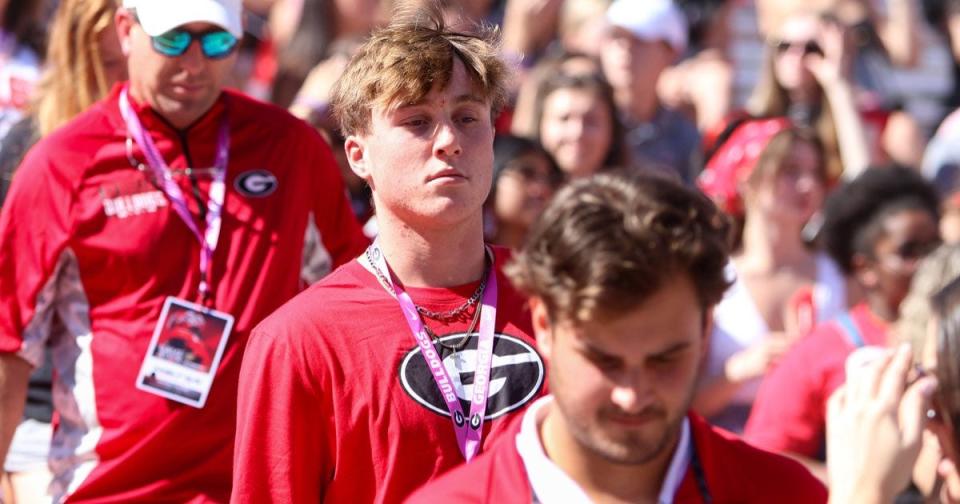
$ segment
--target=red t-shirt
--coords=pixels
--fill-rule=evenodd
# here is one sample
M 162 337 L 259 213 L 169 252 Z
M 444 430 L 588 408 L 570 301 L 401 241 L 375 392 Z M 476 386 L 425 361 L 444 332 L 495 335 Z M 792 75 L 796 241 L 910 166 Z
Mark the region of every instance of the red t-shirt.
M 826 403 L 830 396 L 845 380 L 845 360 L 857 347 L 846 330 L 836 320 L 822 323 L 793 347 L 763 380 L 746 426 L 744 438 L 758 447 L 775 452 L 788 452 L 812 458 L 823 458 L 824 452 L 826 416 Z M 886 323 L 874 315 L 864 303 L 850 310 L 848 319 L 855 324 L 864 345 L 887 346 L 888 328 Z
M 692 413 L 688 417 L 690 421 L 692 442 L 702 466 L 707 491 L 714 503 L 783 503 L 812 504 L 826 502 L 827 494 L 823 485 L 797 462 L 750 446 L 731 433 L 709 425 L 700 417 Z M 514 441 L 521 427 L 521 422 L 516 422 L 502 440 L 488 452 L 475 460 L 448 473 L 422 488 L 406 501 L 411 504 L 458 503 L 535 503 L 527 472 Z M 697 482 L 691 463 L 676 493 L 674 503 L 698 503 L 705 501 Z
M 196 409 L 135 389 L 136 378 L 167 295 L 196 301 L 198 296 L 200 244 L 146 171 L 137 170 L 128 159 L 126 127 L 118 108 L 119 85 L 109 96 L 33 147 L 20 167 L 0 215 L 0 352 L 16 353 L 37 366 L 49 350 L 55 370 L 54 404 L 59 420 L 50 454 L 54 495 L 71 501 L 227 501 L 230 494 L 237 384 L 242 352 L 251 327 L 300 291 L 299 276 L 305 232 L 311 212 L 336 266 L 360 254 L 366 242 L 351 212 L 332 153 L 317 133 L 284 111 L 232 92 L 224 92 L 212 108 L 182 135 L 145 106 L 133 104 L 144 127 L 172 169 L 213 166 L 221 117 L 228 116 L 230 141 L 225 200 L 219 244 L 211 263 L 214 308 L 235 316 L 235 323 L 204 409 Z M 205 229 L 189 178 L 175 175 L 201 231 Z M 202 176 L 197 178 L 204 209 L 212 177 Z M 50 323 L 55 311 L 64 331 L 54 333 Z M 139 161 L 144 157 L 134 144 L 131 151 Z
M 355 260 L 328 276 L 278 310 L 254 330 L 243 363 L 240 388 L 233 502 L 332 502 L 397 503 L 426 482 L 464 461 L 444 402 L 409 329 L 398 302 L 381 286 L 374 274 Z M 495 249 L 499 293 L 495 341 L 483 443 L 484 450 L 505 431 L 509 419 L 544 392 L 544 363 L 534 347 L 526 299 L 514 290 L 498 268 L 507 260 L 506 249 Z M 448 289 L 407 288 L 414 302 L 431 310 L 444 311 L 457 307 L 473 293 L 478 283 Z M 441 352 L 452 380 L 469 387 L 473 380 L 472 367 L 477 340 L 476 333 L 455 357 L 447 350 Z M 427 326 L 452 343 L 458 340 L 471 321 L 462 319 L 445 326 L 426 318 Z M 468 394 L 460 388 L 461 405 L 469 412 Z

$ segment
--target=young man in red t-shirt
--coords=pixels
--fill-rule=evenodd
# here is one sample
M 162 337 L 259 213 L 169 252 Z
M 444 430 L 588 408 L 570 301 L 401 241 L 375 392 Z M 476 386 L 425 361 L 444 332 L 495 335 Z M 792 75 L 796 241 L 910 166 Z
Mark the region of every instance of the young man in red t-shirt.
M 710 426 L 689 409 L 706 346 L 712 307 L 719 301 L 728 285 L 725 277 L 727 222 L 704 196 L 673 181 L 655 176 L 602 175 L 573 183 L 558 194 L 534 228 L 522 252 L 508 271 L 519 288 L 529 294 L 537 344 L 548 361 L 552 394 L 534 403 L 507 437 L 473 463 L 449 472 L 411 497 L 411 502 L 746 502 L 825 502 L 825 488 L 797 462 L 749 446 L 732 435 Z
M 482 207 L 492 184 L 494 116 L 504 99 L 506 70 L 488 33 L 456 33 L 444 27 L 435 11 L 396 16 L 391 25 L 374 33 L 351 61 L 335 88 L 333 106 L 345 136 L 345 154 L 352 170 L 371 186 L 380 232 L 376 243 L 358 258 L 331 274 L 277 311 L 253 331 L 241 374 L 233 502 L 398 502 L 426 482 L 490 447 L 524 406 L 543 393 L 544 365 L 535 347 L 524 297 L 512 288 L 500 269 L 510 255 L 504 250 L 484 247 Z

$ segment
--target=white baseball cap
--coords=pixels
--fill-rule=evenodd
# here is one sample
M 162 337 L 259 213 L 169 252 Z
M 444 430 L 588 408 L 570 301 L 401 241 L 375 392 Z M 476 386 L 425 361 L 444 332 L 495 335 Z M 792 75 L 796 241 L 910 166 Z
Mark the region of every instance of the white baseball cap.
M 678 6 L 671 0 L 615 0 L 608 9 L 606 15 L 607 21 L 610 25 L 622 28 L 630 32 L 639 39 L 650 41 L 665 41 L 678 53 L 683 53 L 686 49 L 688 41 L 688 24 L 685 16 Z
M 123 7 L 129 9 L 135 9 L 141 26 L 148 35 L 157 36 L 183 25 L 195 22 L 205 22 L 219 26 L 238 38 L 243 37 L 242 16 L 242 5 L 241 0 L 123 0 Z

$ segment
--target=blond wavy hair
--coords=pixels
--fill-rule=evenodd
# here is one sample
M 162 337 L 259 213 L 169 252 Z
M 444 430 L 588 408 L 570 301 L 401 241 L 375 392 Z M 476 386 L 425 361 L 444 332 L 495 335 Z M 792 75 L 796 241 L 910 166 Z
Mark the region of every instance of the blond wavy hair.
M 35 100 L 32 107 L 40 135 L 44 136 L 65 123 L 108 93 L 110 84 L 105 74 L 98 36 L 108 29 L 112 29 L 112 20 L 118 6 L 116 0 L 62 0 L 57 10 L 50 28 L 45 69 L 35 92 Z
M 460 32 L 450 29 L 445 23 L 438 2 L 428 2 L 422 5 L 412 2 L 399 5 L 390 25 L 374 32 L 353 57 L 333 89 L 332 108 L 344 135 L 368 133 L 373 109 L 377 107 L 388 108 L 404 103 L 417 103 L 423 100 L 435 85 L 442 89 L 446 86 L 453 72 L 455 58 L 461 61 L 481 96 L 489 101 L 494 117 L 506 102 L 506 86 L 509 73 L 507 66 L 499 57 L 499 33 L 495 29 L 481 26 L 474 32 Z
M 900 306 L 898 320 L 894 330 L 899 341 L 910 343 L 914 350 L 915 359 L 920 359 L 927 339 L 928 323 L 935 315 L 931 300 L 934 295 L 960 276 L 960 245 L 944 244 L 921 261 L 911 282 L 910 290 Z

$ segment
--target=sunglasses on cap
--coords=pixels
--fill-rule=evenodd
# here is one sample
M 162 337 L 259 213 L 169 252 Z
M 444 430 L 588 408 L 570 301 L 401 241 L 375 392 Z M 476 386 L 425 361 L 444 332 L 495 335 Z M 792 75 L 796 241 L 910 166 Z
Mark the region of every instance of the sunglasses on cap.
M 793 41 L 780 40 L 775 43 L 774 46 L 777 52 L 781 54 L 787 52 L 794 47 L 800 46 L 804 55 L 815 54 L 822 55 L 824 54 L 822 49 L 818 42 L 812 40 L 804 41 Z
M 238 38 L 227 31 L 220 29 L 197 34 L 184 30 L 175 29 L 151 38 L 154 51 L 169 57 L 176 57 L 184 55 L 194 41 L 198 39 L 203 54 L 208 59 L 221 59 L 230 55 L 238 44 Z

